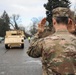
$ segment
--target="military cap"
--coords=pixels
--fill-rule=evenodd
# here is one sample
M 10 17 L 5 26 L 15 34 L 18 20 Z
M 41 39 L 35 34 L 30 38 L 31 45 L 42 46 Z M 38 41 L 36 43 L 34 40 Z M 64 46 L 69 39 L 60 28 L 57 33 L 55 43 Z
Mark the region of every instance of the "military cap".
M 69 16 L 70 10 L 71 9 L 62 7 L 58 7 L 54 9 L 53 8 L 52 14 L 53 12 L 53 17 L 69 17 L 70 15 Z

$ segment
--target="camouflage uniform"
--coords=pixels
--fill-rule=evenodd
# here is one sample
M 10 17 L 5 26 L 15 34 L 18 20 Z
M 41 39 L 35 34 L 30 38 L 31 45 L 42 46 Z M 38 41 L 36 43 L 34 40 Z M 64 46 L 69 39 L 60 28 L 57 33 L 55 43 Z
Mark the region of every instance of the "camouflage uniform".
M 42 63 L 43 67 L 42 65 L 43 71 L 43 75 L 76 75 L 76 37 L 71 34 L 66 30 L 59 30 L 55 32 L 52 36 L 48 36 L 48 37 L 40 39 L 32 44 L 29 48 L 27 54 L 28 52 L 28 55 L 34 58 L 42 57 Z M 65 14 L 66 16 L 68 15 L 64 12 L 65 13 L 61 12 L 64 13 L 61 15 Z M 54 16 L 56 16 L 56 11 L 55 14 Z M 58 12 L 57 17 L 59 14 Z
M 44 30 L 43 32 L 37 32 L 34 36 L 31 43 L 29 44 L 31 44 L 42 38 L 44 38 L 48 36 L 53 34 L 54 32 L 55 34 L 55 30 L 53 26 L 52 29 L 47 26 L 46 27 L 45 25 Z
M 45 25 L 44 30 L 43 32 L 37 32 L 39 33 L 35 34 L 35 38 L 43 38 L 53 34 L 55 31 L 54 27 L 51 28 L 47 26 L 46 27 Z

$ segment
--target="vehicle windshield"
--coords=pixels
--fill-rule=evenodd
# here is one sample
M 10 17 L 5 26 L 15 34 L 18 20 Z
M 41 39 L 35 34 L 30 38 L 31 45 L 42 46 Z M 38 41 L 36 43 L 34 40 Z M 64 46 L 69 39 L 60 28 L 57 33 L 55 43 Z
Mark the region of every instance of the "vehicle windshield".
M 16 33 L 18 34 L 14 33 L 10 35 L 21 35 L 21 33 Z

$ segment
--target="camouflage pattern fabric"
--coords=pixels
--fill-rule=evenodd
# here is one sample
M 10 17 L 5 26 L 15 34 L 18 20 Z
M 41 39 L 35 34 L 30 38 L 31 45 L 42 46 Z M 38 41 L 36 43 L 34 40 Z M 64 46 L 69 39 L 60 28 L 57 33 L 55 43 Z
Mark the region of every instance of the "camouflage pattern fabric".
M 71 19 L 67 26 L 69 32 L 75 35 L 76 37 L 76 31 L 75 20 L 75 16 L 74 12 L 67 8 L 63 7 L 60 7 L 53 9 L 52 14 L 53 12 L 53 17 L 69 17 L 67 18 Z
M 70 9 L 66 8 L 62 7 L 64 8 L 61 7 L 60 7 L 53 9 L 52 14 L 53 12 L 53 17 L 70 17 L 71 11 Z
M 34 37 L 36 38 L 40 38 L 38 39 L 43 38 L 44 38 L 48 36 L 53 34 L 54 32 L 55 34 L 55 30 L 54 27 L 50 28 L 47 26 L 45 27 L 43 32 L 40 32 L 36 33 Z
M 76 75 L 76 37 L 70 34 L 70 32 L 69 34 L 67 30 L 62 30 L 64 31 L 59 31 L 55 32 L 52 36 L 49 36 L 43 39 L 40 39 L 31 44 L 28 50 L 27 54 L 32 57 L 35 58 L 42 57 L 42 63 L 43 67 L 42 65 L 43 71 L 43 75 Z

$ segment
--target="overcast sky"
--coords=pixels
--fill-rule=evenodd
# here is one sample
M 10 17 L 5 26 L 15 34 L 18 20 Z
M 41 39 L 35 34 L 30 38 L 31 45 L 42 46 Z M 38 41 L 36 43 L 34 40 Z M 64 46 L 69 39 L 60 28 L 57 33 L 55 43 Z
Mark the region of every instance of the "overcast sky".
M 0 15 L 2 15 L 3 11 L 6 10 L 6 11 L 9 15 L 10 16 L 13 14 L 19 14 L 21 18 L 21 22 L 22 20 L 21 24 L 23 24 L 25 26 L 29 25 L 29 23 L 31 19 L 31 18 L 35 17 L 39 18 L 37 17 L 45 17 L 46 16 L 45 11 L 46 11 L 44 7 L 43 8 L 43 4 L 47 3 L 48 0 L 0 0 Z M 76 0 L 69 0 L 72 2 L 71 7 L 72 5 L 71 9 L 74 9 L 75 3 L 76 5 Z

